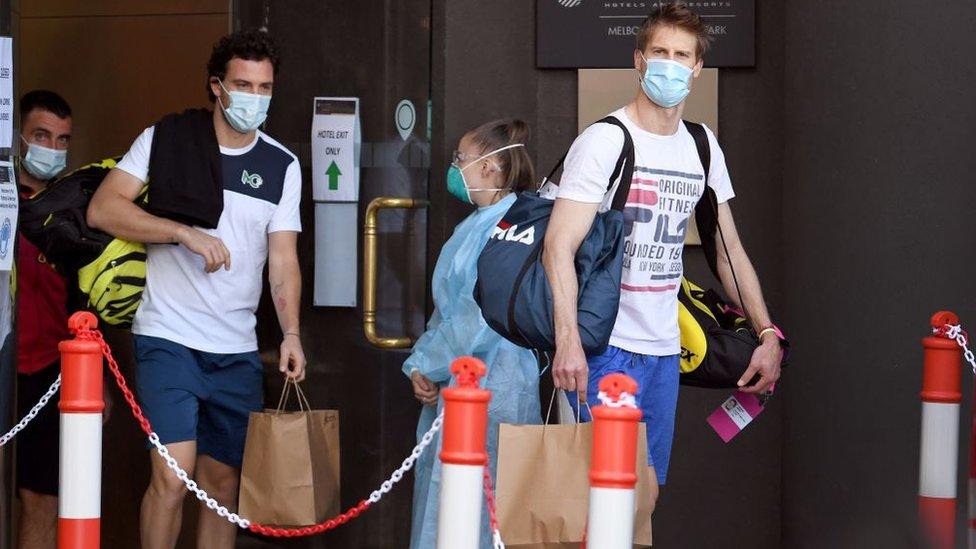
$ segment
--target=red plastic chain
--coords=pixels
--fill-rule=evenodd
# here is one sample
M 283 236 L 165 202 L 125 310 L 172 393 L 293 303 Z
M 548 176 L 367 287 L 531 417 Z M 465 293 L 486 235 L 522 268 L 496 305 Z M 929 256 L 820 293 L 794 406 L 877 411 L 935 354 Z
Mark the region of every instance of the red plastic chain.
M 359 504 L 342 514 L 334 518 L 313 526 L 298 528 L 279 528 L 266 526 L 258 524 L 251 524 L 249 530 L 262 535 L 272 537 L 303 537 L 320 534 L 334 529 L 356 518 L 370 507 L 370 503 L 364 499 Z
M 138 423 L 143 431 L 148 436 L 153 432 L 151 424 L 144 414 L 112 354 L 111 349 L 99 330 L 79 330 L 76 334 L 77 339 L 94 341 L 98 343 L 118 386 Z M 278 528 L 252 523 L 249 527 L 250 531 L 271 537 L 303 537 L 323 533 L 334 529 L 356 518 L 370 507 L 369 501 L 363 500 L 343 514 L 313 526 L 297 528 Z M 491 502 L 492 516 L 494 516 L 493 504 Z
M 490 475 L 489 464 L 486 463 L 484 470 L 484 491 L 488 509 L 490 530 L 494 532 L 498 530 L 499 526 L 496 513 L 496 506 L 491 476 Z
M 118 386 L 142 430 L 147 436 L 151 434 L 152 430 L 151 424 L 145 416 L 134 395 L 128 385 L 117 363 L 112 354 L 111 349 L 108 344 L 104 339 L 100 331 L 96 330 L 79 330 L 76 334 L 76 339 L 95 341 L 100 345 L 103 356 L 107 362 L 110 370 L 114 377 Z

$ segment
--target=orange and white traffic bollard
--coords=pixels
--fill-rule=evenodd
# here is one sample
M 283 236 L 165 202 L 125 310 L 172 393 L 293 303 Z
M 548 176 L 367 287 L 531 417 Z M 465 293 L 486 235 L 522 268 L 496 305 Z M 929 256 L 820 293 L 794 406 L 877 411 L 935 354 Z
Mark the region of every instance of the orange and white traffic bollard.
M 637 480 L 636 466 L 639 425 L 643 413 L 632 402 L 638 388 L 636 381 L 624 374 L 610 374 L 599 382 L 600 397 L 605 404 L 592 408 L 593 430 L 588 523 L 587 528 L 587 547 L 603 549 L 630 549 L 633 545 L 633 532 L 635 509 L 635 488 Z
M 100 346 L 96 341 L 79 339 L 60 342 L 62 377 L 60 404 L 60 459 L 58 549 L 97 549 L 100 545 L 100 521 L 102 414 L 104 408 L 102 380 L 102 354 Z M 78 332 L 97 329 L 97 319 L 90 312 L 78 312 L 69 319 L 70 331 L 77 336 Z
M 919 515 L 922 528 L 930 547 L 936 549 L 951 548 L 955 546 L 955 524 L 957 489 L 959 419 L 961 396 L 961 349 L 955 340 L 946 336 L 941 330 L 947 325 L 959 325 L 959 318 L 953 312 L 941 311 L 932 316 L 931 323 L 937 333 L 923 339 L 924 357 L 923 367 L 921 447 L 920 456 Z
M 442 464 L 442 482 L 440 490 L 437 549 L 478 549 L 481 524 L 482 490 L 484 470 L 488 457 L 486 449 L 489 391 L 479 388 L 478 380 L 486 374 L 486 368 L 483 362 L 473 357 L 460 357 L 451 364 L 451 371 L 457 381 L 455 386 L 442 391 L 444 402 L 444 416 L 442 446 L 440 457 Z

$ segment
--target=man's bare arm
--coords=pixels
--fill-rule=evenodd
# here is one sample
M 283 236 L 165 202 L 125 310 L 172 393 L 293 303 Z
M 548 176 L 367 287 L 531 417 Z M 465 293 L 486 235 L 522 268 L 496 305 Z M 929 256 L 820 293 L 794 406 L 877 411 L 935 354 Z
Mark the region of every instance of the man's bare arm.
M 301 287 L 301 279 L 300 268 L 297 253 L 297 232 L 289 231 L 282 231 L 269 234 L 269 284 L 271 288 L 272 296 L 282 333 L 298 333 L 300 329 L 299 318 Z
M 552 292 L 556 343 L 556 350 L 553 362 L 553 376 L 556 387 L 567 390 L 580 390 L 585 394 L 588 370 L 585 355 L 582 349 L 577 322 L 578 283 L 575 266 L 575 254 L 589 231 L 600 204 L 588 204 L 565 199 L 556 199 L 546 234 L 542 259 Z
M 718 221 L 722 231 L 717 237 L 721 239 L 723 234 L 728 251 L 727 255 L 720 239 L 717 245 L 717 266 L 723 287 L 730 300 L 739 305 L 748 313 L 749 319 L 757 333 L 771 326 L 771 321 L 763 296 L 759 279 L 738 235 L 729 204 L 719 204 Z M 740 380 L 739 385 L 744 386 L 758 373 L 762 377 L 755 386 L 744 388 L 748 392 L 764 392 L 779 378 L 782 350 L 775 334 L 766 334 L 763 338 L 760 346 L 753 355 L 749 368 Z M 735 279 L 733 279 L 730 261 L 735 270 Z
M 280 351 L 279 370 L 287 376 L 298 381 L 304 380 L 306 361 L 300 338 L 300 314 L 301 276 L 297 250 L 297 232 L 291 231 L 272 232 L 269 236 L 269 282 L 275 307 L 283 335 Z
M 141 180 L 123 170 L 117 168 L 110 171 L 92 198 L 87 211 L 87 222 L 89 226 L 103 231 L 123 240 L 153 244 L 180 243 L 204 259 L 206 272 L 214 272 L 222 266 L 229 270 L 231 265 L 230 253 L 222 241 L 186 225 L 150 214 L 138 206 L 134 202 L 144 184 Z
M 113 169 L 107 175 L 90 202 L 87 214 L 88 226 L 99 229 L 123 240 L 146 243 L 178 243 L 178 233 L 186 227 L 178 222 L 150 215 L 134 203 L 144 184 L 141 180 L 121 169 Z

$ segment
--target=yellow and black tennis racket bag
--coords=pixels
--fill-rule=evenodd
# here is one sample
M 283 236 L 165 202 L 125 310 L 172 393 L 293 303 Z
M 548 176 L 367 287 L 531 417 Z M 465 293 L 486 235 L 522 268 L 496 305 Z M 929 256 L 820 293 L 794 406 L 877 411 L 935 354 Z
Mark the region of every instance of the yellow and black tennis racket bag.
M 88 306 L 105 322 L 113 326 L 128 327 L 141 300 L 146 274 L 146 252 L 143 244 L 124 241 L 88 226 L 86 220 L 87 208 L 91 198 L 104 178 L 117 163 L 118 158 L 111 158 L 84 166 L 48 184 L 47 188 L 21 202 L 19 228 L 26 238 L 41 250 L 52 265 L 71 280 L 77 279 L 79 289 L 87 296 Z M 148 187 L 144 187 L 138 201 L 144 204 Z
M 753 353 L 760 344 L 748 321 L 737 310 L 725 303 L 715 291 L 703 289 L 683 277 L 679 294 L 679 322 L 681 346 L 680 361 L 680 384 L 709 388 L 734 388 L 749 366 Z M 783 340 L 784 365 L 789 343 Z
M 679 295 L 679 322 L 681 346 L 680 365 L 680 384 L 709 388 L 736 388 L 738 381 L 746 372 L 759 342 L 745 314 L 726 303 L 716 291 L 703 289 L 683 277 Z M 711 271 L 719 281 L 717 245 L 721 243 L 740 302 L 742 298 L 737 279 L 719 222 L 717 198 L 712 188 L 706 185 L 702 196 L 695 208 L 694 214 L 704 254 Z M 703 125 L 685 121 L 685 125 L 695 142 L 707 182 L 711 158 L 709 141 Z M 783 360 L 781 365 L 785 367 L 789 348 L 788 341 L 782 340 Z M 754 378 L 749 385 L 759 380 Z

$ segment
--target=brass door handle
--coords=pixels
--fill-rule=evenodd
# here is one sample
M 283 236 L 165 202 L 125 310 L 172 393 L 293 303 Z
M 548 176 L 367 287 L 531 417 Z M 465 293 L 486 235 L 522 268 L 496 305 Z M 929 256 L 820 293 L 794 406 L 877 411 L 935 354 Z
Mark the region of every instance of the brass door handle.
M 382 337 L 376 334 L 376 298 L 378 270 L 377 257 L 377 218 L 380 211 L 384 209 L 404 209 L 423 208 L 428 206 L 429 202 L 423 199 L 379 197 L 370 202 L 366 211 L 364 229 L 364 268 L 363 327 L 366 338 L 373 346 L 383 349 L 391 349 L 410 348 L 414 343 L 414 339 L 407 337 Z

